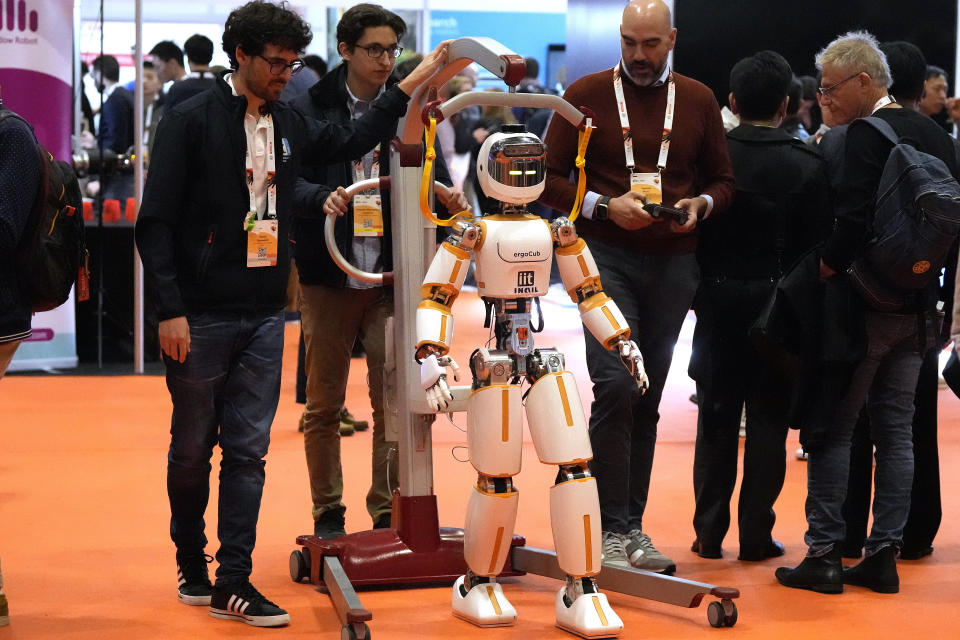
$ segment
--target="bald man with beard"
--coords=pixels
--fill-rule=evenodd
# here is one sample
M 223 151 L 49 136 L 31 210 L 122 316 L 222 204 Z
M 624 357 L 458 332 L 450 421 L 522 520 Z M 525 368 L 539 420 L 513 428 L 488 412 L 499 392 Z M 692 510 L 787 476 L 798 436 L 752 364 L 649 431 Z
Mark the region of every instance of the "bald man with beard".
M 586 105 L 596 113 L 597 130 L 593 132 L 586 155 L 587 190 L 577 228 L 594 255 L 606 293 L 618 303 L 644 356 L 651 386 L 643 396 L 615 356 L 586 334 L 586 355 L 594 393 L 590 422 L 592 453 L 591 470 L 597 479 L 602 518 L 604 563 L 666 573 L 675 571 L 675 563 L 656 549 L 642 525 L 650 481 L 661 396 L 679 332 L 699 283 L 699 270 L 695 257 L 698 222 L 727 208 L 733 196 L 733 178 L 719 107 L 707 86 L 670 70 L 669 57 L 678 36 L 668 7 L 659 0 L 629 2 L 623 13 L 619 34 L 622 56 L 613 68 L 583 77 L 570 86 L 564 97 L 574 105 Z M 577 130 L 561 119 L 555 117 L 546 135 L 548 154 L 547 186 L 540 201 L 558 210 L 570 212 L 577 187 L 568 179 L 576 165 Z M 651 216 L 642 206 L 651 201 L 686 210 L 690 214 L 685 224 Z

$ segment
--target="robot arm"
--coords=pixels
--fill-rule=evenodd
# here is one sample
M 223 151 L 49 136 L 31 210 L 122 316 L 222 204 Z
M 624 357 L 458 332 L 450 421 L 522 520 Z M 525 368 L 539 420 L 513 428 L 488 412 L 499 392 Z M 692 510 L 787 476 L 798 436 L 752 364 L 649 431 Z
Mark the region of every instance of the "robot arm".
M 471 223 L 458 223 L 454 229 L 458 232 L 440 246 L 426 274 L 421 289 L 423 300 L 418 307 L 416 314 L 417 343 L 415 356 L 421 363 L 421 382 L 429 404 L 435 411 L 446 407 L 452 398 L 446 380 L 445 367 L 454 369 L 454 379 L 459 380 L 459 366 L 448 354 L 453 334 L 453 321 L 451 306 L 458 295 L 465 279 L 470 259 L 470 251 L 479 236 L 479 229 Z
M 567 218 L 559 218 L 551 225 L 557 247 L 555 253 L 561 277 L 565 288 L 573 301 L 578 304 L 583 323 L 595 338 L 608 350 L 616 350 L 622 362 L 643 393 L 649 385 L 644 368 L 642 356 L 637 346 L 630 338 L 630 328 L 615 302 L 604 293 L 598 269 L 590 251 L 584 240 L 578 237 L 572 223 Z

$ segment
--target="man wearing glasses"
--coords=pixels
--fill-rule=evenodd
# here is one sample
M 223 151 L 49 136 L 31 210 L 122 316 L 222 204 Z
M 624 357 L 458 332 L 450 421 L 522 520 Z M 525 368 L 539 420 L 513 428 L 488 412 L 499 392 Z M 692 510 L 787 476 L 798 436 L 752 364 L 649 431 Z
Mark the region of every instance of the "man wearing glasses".
M 795 568 L 777 568 L 776 577 L 782 585 L 825 593 L 841 593 L 847 583 L 886 593 L 897 593 L 899 585 L 896 563 L 908 514 L 914 466 L 912 432 L 915 392 L 922 360 L 922 347 L 937 340 L 933 325 L 938 283 L 934 278 L 928 290 L 910 295 L 902 292 L 903 302 L 896 312 L 881 312 L 864 301 L 853 310 L 864 315 L 858 337 L 866 346 L 864 357 L 854 368 L 845 392 L 834 407 L 826 396 L 814 399 L 823 424 L 804 424 L 804 429 L 820 427 L 816 443 L 803 442 L 808 455 L 806 558 Z M 958 173 L 953 144 L 948 135 L 927 117 L 901 105 L 887 91 L 892 82 L 888 61 L 874 37 L 867 32 L 851 32 L 836 39 L 817 55 L 816 61 L 822 72 L 821 101 L 838 124 L 850 123 L 843 141 L 843 171 L 837 184 L 836 223 L 821 252 L 820 278 L 831 282 L 835 292 L 850 287 L 847 270 L 863 253 L 871 236 L 878 188 L 892 145 L 876 128 L 857 119 L 872 116 L 886 122 L 901 139 L 942 160 L 955 177 Z M 846 531 L 841 507 L 847 492 L 851 437 L 859 414 L 864 404 L 870 421 L 870 436 L 876 446 L 872 530 L 864 543 L 865 557 L 859 565 L 845 569 L 841 565 L 841 547 Z M 822 140 L 829 145 L 831 131 Z
M 393 311 L 393 288 L 370 284 L 350 278 L 333 263 L 324 241 L 322 220 L 315 215 L 325 206 L 344 207 L 334 187 L 389 174 L 387 151 L 392 131 L 376 148 L 350 157 L 348 162 L 306 164 L 297 183 L 295 210 L 302 214 L 295 221 L 291 238 L 300 280 L 300 313 L 306 350 L 307 402 L 302 421 L 313 511 L 314 534 L 322 538 L 335 538 L 344 535 L 343 475 L 340 464 L 340 418 L 350 370 L 350 352 L 357 337 L 366 351 L 370 400 L 373 411 L 373 449 L 371 483 L 366 503 L 374 528 L 390 527 L 391 489 L 397 486 L 397 461 L 387 462 L 397 444 L 384 438 L 383 395 L 386 321 Z M 364 116 L 377 98 L 389 92 L 389 79 L 402 49 L 398 44 L 408 28 L 398 15 L 376 4 L 359 4 L 346 11 L 337 26 L 337 49 L 344 61 L 296 100 L 292 104 L 309 116 L 343 125 Z M 356 196 L 336 222 L 334 231 L 340 253 L 363 271 L 378 273 L 392 270 L 389 202 L 375 189 Z
M 136 232 L 137 244 L 160 320 L 159 335 L 173 407 L 167 477 L 171 514 L 170 532 L 177 549 L 178 597 L 185 604 L 209 606 L 211 616 L 265 627 L 288 624 L 289 615 L 258 592 L 249 581 L 270 428 L 278 404 L 284 335 L 283 314 L 289 265 L 288 242 L 294 188 L 301 162 L 328 162 L 362 155 L 391 132 L 413 89 L 446 61 L 446 42 L 430 53 L 406 81 L 386 93 L 360 122 L 341 126 L 309 118 L 277 100 L 289 77 L 303 65 L 298 56 L 313 39 L 309 25 L 285 6 L 257 0 L 232 11 L 226 22 L 222 41 L 233 70 L 209 90 L 176 106 L 160 123 Z M 216 585 L 208 579 L 203 515 L 208 501 L 211 450 L 218 442 L 221 448 Z
M 373 412 L 373 443 L 371 483 L 365 504 L 375 529 L 391 526 L 391 489 L 398 486 L 398 459 L 389 460 L 398 443 L 385 440 L 384 407 L 385 324 L 393 309 L 393 288 L 361 282 L 347 276 L 331 260 L 323 236 L 323 220 L 315 215 L 330 201 L 339 201 L 334 187 L 388 174 L 387 150 L 392 132 L 374 149 L 348 157 L 348 162 L 305 164 L 297 184 L 295 207 L 299 214 L 291 238 L 301 286 L 301 319 L 305 345 L 306 405 L 302 420 L 315 535 L 328 539 L 345 535 L 343 484 L 340 451 L 340 424 L 353 344 L 359 337 L 367 357 L 369 395 Z M 292 103 L 306 115 L 342 125 L 366 115 L 378 97 L 389 93 L 388 82 L 402 48 L 398 45 L 407 28 L 401 17 L 375 4 L 359 4 L 345 12 L 337 26 L 338 51 L 344 62 Z M 339 252 L 365 272 L 392 271 L 390 203 L 375 189 L 354 198 L 334 226 Z

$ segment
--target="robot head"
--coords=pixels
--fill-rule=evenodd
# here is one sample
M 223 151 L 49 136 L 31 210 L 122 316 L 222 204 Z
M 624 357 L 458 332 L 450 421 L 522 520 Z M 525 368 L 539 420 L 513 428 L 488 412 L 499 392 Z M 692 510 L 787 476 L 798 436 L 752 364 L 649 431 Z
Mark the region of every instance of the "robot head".
M 503 130 L 487 137 L 480 149 L 477 161 L 477 174 L 480 187 L 487 196 L 509 204 L 522 205 L 536 200 L 544 189 L 546 158 L 546 146 L 537 136 L 524 131 L 523 125 L 504 125 Z

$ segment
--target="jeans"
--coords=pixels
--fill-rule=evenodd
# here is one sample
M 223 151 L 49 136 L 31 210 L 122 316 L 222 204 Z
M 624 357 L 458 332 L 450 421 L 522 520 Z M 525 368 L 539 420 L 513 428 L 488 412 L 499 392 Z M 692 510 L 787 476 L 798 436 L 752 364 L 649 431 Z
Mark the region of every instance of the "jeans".
M 590 435 L 594 457 L 589 466 L 597 481 L 603 530 L 624 533 L 634 529 L 642 529 L 642 520 L 647 500 L 659 417 L 658 409 L 674 349 L 684 319 L 691 305 L 699 280 L 699 269 L 694 255 L 654 255 L 608 245 L 590 238 L 587 242 L 598 267 L 605 293 L 615 301 L 631 328 L 631 336 L 641 351 L 651 387 L 641 396 L 634 380 L 625 369 L 616 352 L 606 350 L 584 327 L 588 370 L 593 384 L 594 399 L 591 406 Z
M 217 581 L 224 583 L 242 581 L 250 575 L 252 567 L 251 555 L 256 541 L 256 529 L 265 475 L 263 459 L 268 450 L 270 430 L 278 405 L 284 338 L 283 311 L 271 312 L 211 312 L 187 315 L 191 339 L 190 352 L 182 364 L 165 356 L 167 384 L 173 404 L 167 482 L 171 511 L 170 532 L 179 554 L 190 555 L 202 552 L 207 541 L 203 516 L 209 499 L 210 461 L 214 445 L 219 444 L 222 452 L 218 514 Z
M 311 490 L 313 519 L 317 519 L 326 511 L 345 508 L 342 502 L 343 486 L 339 435 L 340 411 L 344 405 L 352 348 L 359 335 L 367 357 L 369 395 L 373 412 L 373 442 L 371 466 L 371 484 L 365 503 L 373 522 L 392 511 L 391 489 L 398 486 L 398 462 L 389 463 L 390 449 L 397 449 L 397 442 L 385 440 L 384 408 L 385 344 L 385 324 L 393 309 L 392 291 L 381 288 L 363 289 L 335 288 L 322 285 L 301 285 L 301 316 L 306 348 L 305 359 L 307 378 L 304 420 L 304 445 Z
M 866 310 L 867 354 L 854 372 L 848 389 L 836 412 L 836 422 L 824 445 L 808 452 L 808 494 L 806 502 L 807 530 L 805 540 L 811 556 L 821 556 L 843 542 L 846 528 L 841 510 L 847 491 L 852 433 L 865 401 L 870 424 L 870 436 L 876 447 L 875 495 L 873 503 L 873 527 L 864 545 L 868 555 L 890 544 L 900 544 L 910 504 L 910 495 L 914 469 L 912 430 L 915 391 L 921 364 L 917 314 L 889 314 Z
M 915 466 L 909 513 L 903 532 L 903 550 L 918 551 L 931 547 L 940 525 L 942 514 L 937 437 L 937 418 L 939 349 L 930 349 L 924 356 L 919 376 L 914 403 L 915 408 L 912 437 Z M 846 525 L 845 550 L 859 553 L 866 538 L 872 485 L 873 444 L 870 438 L 869 421 L 862 414 L 853 433 L 848 489 L 842 512 Z

